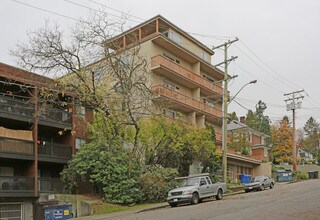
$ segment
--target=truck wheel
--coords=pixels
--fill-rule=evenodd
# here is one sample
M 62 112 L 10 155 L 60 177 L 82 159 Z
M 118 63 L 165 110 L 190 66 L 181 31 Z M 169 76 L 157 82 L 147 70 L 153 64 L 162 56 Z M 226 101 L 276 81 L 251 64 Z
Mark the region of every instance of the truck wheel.
M 177 204 L 175 203 L 170 203 L 168 204 L 172 207 L 177 207 Z
M 191 200 L 191 204 L 197 204 L 199 201 L 199 197 L 198 193 L 193 193 Z
M 273 189 L 274 187 L 274 183 L 271 183 L 270 185 L 270 189 Z
M 219 189 L 217 193 L 216 198 L 217 200 L 221 200 L 223 197 L 223 193 L 222 189 Z

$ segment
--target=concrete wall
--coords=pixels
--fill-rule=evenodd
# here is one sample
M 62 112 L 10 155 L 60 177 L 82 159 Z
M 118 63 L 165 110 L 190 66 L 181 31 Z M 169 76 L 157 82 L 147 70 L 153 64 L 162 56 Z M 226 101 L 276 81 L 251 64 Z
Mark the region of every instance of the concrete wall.
M 266 175 L 271 176 L 272 167 L 272 163 L 270 162 L 266 162 L 268 163 L 261 163 L 260 166 L 255 167 L 253 170 L 253 176 Z

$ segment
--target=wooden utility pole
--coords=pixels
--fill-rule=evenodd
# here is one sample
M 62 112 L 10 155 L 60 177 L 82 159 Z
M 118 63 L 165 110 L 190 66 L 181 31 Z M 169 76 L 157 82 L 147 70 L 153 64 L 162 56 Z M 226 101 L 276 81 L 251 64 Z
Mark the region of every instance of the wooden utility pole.
M 287 104 L 287 111 L 292 110 L 293 117 L 292 121 L 293 121 L 292 143 L 293 141 L 292 151 L 293 167 L 293 171 L 296 172 L 297 170 L 297 163 L 296 159 L 297 155 L 296 148 L 295 132 L 296 134 L 295 121 L 295 110 L 301 108 L 301 102 L 295 102 L 297 101 L 304 98 L 304 96 L 300 95 L 301 92 L 304 92 L 304 90 L 300 90 L 300 91 L 291 92 L 291 93 L 284 94 L 284 96 L 288 96 L 291 97 L 285 100 L 286 102 L 291 101 L 291 102 Z M 296 96 L 296 94 L 300 94 L 298 95 L 300 96 Z
M 234 40 L 230 41 L 230 40 L 221 45 L 215 47 L 214 46 L 212 50 L 222 47 L 224 48 L 224 61 L 216 65 L 217 66 L 224 64 L 224 75 L 223 102 L 223 129 L 222 136 L 223 134 L 222 147 L 223 154 L 222 156 L 223 176 L 223 180 L 226 184 L 227 180 L 227 120 L 228 114 L 227 110 L 228 102 L 228 82 L 229 78 L 228 73 L 228 66 L 231 61 L 236 59 L 238 57 L 231 57 L 229 60 L 227 57 L 227 50 L 230 45 L 235 42 L 238 41 L 238 37 Z

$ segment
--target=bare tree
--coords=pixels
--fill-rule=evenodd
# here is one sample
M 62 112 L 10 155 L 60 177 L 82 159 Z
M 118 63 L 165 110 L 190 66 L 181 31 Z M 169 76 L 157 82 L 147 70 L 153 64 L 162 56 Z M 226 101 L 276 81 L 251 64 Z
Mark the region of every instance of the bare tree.
M 89 106 L 104 116 L 99 120 L 106 120 L 113 127 L 114 135 L 119 136 L 123 135 L 121 127 L 129 128 L 134 130 L 134 134 L 131 141 L 133 145 L 131 151 L 132 155 L 138 154 L 138 138 L 140 130 L 139 124 L 139 120 L 150 114 L 149 103 L 152 94 L 149 88 L 150 74 L 147 68 L 147 61 L 140 53 L 140 46 L 137 38 L 133 35 L 126 36 L 132 45 L 124 50 L 119 42 L 114 36 L 123 32 L 124 26 L 126 22 L 126 18 L 113 21 L 106 16 L 103 12 L 96 12 L 91 14 L 89 19 L 80 21 L 68 34 L 62 31 L 58 24 L 50 25 L 50 22 L 46 22 L 44 27 L 32 32 L 28 32 L 28 41 L 25 43 L 19 43 L 15 49 L 11 51 L 11 55 L 17 59 L 19 65 L 25 69 L 43 74 L 54 78 L 59 86 L 68 90 L 74 91 L 78 94 L 77 99 L 81 105 Z

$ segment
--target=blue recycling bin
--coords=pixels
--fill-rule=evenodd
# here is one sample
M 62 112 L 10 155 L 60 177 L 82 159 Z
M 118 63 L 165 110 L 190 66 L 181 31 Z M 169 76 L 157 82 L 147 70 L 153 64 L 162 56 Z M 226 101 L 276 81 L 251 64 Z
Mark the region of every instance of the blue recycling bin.
M 250 183 L 251 179 L 251 175 L 245 175 L 247 176 L 246 183 Z
M 243 183 L 244 183 L 244 177 L 245 179 L 244 175 L 245 176 L 244 174 L 240 174 L 239 176 L 240 178 L 240 182 Z
M 56 205 L 52 206 L 48 206 L 44 207 L 44 210 L 45 220 L 63 220 L 70 219 L 73 217 L 72 210 L 72 205 Z

